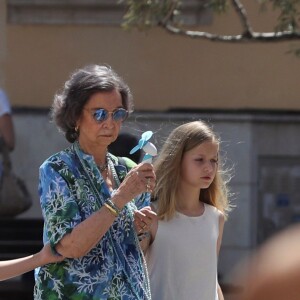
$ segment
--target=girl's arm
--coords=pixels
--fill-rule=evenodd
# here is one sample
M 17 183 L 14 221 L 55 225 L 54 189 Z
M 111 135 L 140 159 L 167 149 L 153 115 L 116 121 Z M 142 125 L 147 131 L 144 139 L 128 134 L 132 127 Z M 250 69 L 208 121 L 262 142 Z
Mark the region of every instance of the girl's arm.
M 219 220 L 219 234 L 217 242 L 217 254 L 219 257 L 219 252 L 221 247 L 223 232 L 225 220 L 224 214 L 220 213 Z M 224 300 L 224 297 L 220 286 L 218 282 L 217 288 L 218 298 L 220 300 Z
M 150 245 L 151 241 L 151 233 L 148 231 L 140 234 L 138 234 L 138 235 L 140 246 L 144 254 L 145 254 Z
M 49 244 L 46 244 L 41 251 L 35 254 L 26 257 L 4 261 L 0 261 L 0 281 L 9 279 L 10 278 L 18 276 L 22 274 L 30 271 L 36 268 L 45 264 L 57 262 L 61 261 L 65 258 L 61 256 L 54 255 L 51 251 Z
M 219 282 L 217 286 L 218 300 L 224 300 L 224 298 L 223 293 L 219 284 Z

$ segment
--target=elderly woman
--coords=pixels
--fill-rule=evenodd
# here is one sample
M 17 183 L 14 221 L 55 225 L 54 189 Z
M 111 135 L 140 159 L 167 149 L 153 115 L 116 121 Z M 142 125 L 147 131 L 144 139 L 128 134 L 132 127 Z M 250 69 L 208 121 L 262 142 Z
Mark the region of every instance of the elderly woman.
M 144 259 L 136 232 L 142 233 L 148 231 L 155 214 L 146 206 L 150 191 L 154 188 L 155 176 L 152 165 L 146 163 L 137 165 L 129 159 L 116 157 L 106 151 L 108 147 L 118 136 L 121 125 L 133 108 L 131 93 L 127 85 L 110 67 L 94 65 L 79 70 L 72 74 L 61 93 L 55 96 L 52 111 L 52 117 L 71 145 L 66 149 L 48 158 L 40 167 L 40 177 L 39 190 L 41 206 L 44 218 L 44 243 L 49 242 L 53 251 L 65 257 L 65 261 L 46 265 L 36 270 L 34 299 L 94 299 L 150 299 L 149 284 Z

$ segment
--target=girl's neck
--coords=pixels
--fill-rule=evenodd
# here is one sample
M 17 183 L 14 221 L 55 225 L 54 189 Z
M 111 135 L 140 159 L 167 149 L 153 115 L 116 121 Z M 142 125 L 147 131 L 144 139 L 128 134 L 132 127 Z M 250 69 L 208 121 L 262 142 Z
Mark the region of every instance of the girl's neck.
M 200 190 L 192 189 L 180 189 L 180 187 L 177 191 L 176 196 L 176 210 L 185 214 L 190 215 L 201 215 L 203 212 L 203 204 L 199 199 L 200 194 Z

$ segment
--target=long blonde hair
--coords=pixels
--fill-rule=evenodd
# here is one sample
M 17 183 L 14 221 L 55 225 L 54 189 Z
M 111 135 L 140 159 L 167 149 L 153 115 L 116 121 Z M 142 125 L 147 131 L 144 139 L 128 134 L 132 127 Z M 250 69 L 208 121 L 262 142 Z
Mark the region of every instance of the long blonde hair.
M 202 143 L 207 141 L 211 141 L 219 145 L 220 143 L 219 139 L 209 126 L 202 121 L 193 121 L 179 126 L 172 131 L 163 146 L 157 159 L 154 163 L 154 167 L 156 174 L 156 186 L 153 195 L 156 200 L 157 198 L 157 211 L 159 219 L 170 219 L 174 216 L 176 208 L 176 194 L 178 183 L 180 179 L 180 173 L 181 163 L 184 153 L 192 149 Z M 220 156 L 219 158 L 218 169 L 215 177 L 210 186 L 206 189 L 201 189 L 200 196 L 201 201 L 214 206 L 224 213 L 225 217 L 230 210 L 230 206 L 228 196 L 228 192 L 227 183 L 229 179 L 228 177 L 226 181 L 224 176 L 226 171 L 221 168 Z

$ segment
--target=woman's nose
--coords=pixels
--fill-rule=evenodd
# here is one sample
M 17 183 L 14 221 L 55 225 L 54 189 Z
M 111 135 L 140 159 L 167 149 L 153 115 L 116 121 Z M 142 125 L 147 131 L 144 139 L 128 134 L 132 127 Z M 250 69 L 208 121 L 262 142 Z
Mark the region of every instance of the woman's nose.
M 103 126 L 108 128 L 112 128 L 114 126 L 115 122 L 113 119 L 113 115 L 111 114 L 109 114 L 107 119 L 102 122 Z

